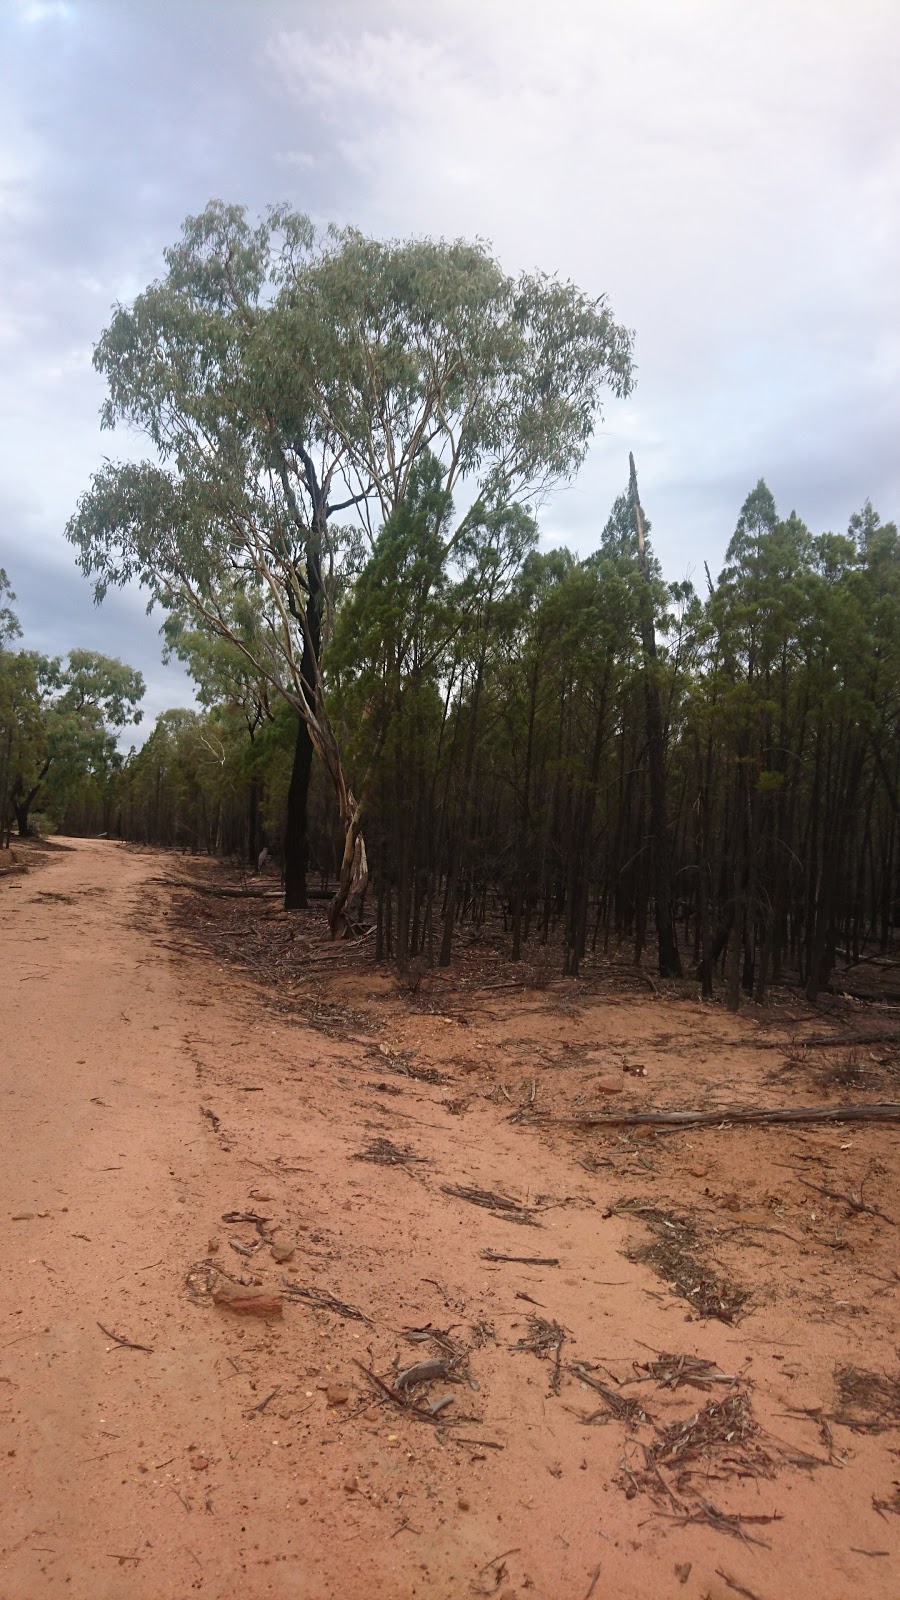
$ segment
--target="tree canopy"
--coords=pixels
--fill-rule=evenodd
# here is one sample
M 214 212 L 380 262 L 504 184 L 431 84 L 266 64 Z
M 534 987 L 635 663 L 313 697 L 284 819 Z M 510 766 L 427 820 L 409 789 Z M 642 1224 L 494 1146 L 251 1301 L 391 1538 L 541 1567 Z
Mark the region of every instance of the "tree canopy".
M 461 549 L 470 532 L 578 470 L 607 391 L 625 395 L 632 382 L 631 335 L 614 322 L 607 304 L 547 275 L 507 276 L 484 245 L 426 240 L 384 244 L 347 229 L 317 234 L 306 217 L 277 207 L 253 227 L 242 208 L 215 203 L 184 225 L 181 242 L 166 253 L 167 275 L 114 315 L 95 352 L 95 364 L 108 383 L 104 425 L 126 422 L 144 432 L 154 458 L 102 468 L 66 530 L 100 599 L 108 586 L 136 579 L 165 607 L 192 617 L 241 651 L 257 678 L 297 711 L 331 779 L 347 835 L 343 896 L 362 875 L 358 842 L 363 806 L 346 772 L 328 709 L 322 671 L 340 595 L 376 550 L 380 530 L 399 512 L 423 452 L 437 463 L 444 494 L 464 493 L 466 509 L 442 535 L 449 552 Z
M 120 661 L 89 650 L 75 649 L 65 658 L 48 658 L 35 652 L 0 649 L 0 828 L 8 828 L 13 817 L 22 836 L 30 833 L 32 812 L 38 808 L 58 824 L 72 805 L 89 790 L 109 798 L 112 780 L 123 760 L 117 744 L 118 730 L 141 721 L 140 702 L 145 691 L 142 675 Z

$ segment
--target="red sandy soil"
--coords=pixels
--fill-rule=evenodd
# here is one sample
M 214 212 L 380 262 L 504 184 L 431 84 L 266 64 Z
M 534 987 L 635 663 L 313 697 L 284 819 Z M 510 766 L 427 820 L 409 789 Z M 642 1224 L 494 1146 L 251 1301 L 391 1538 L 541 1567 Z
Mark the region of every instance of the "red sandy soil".
M 482 991 L 450 973 L 402 986 L 365 953 L 326 945 L 320 910 L 303 920 L 291 981 L 266 987 L 222 951 L 264 947 L 265 928 L 288 929 L 274 901 L 255 903 L 259 926 L 232 925 L 235 902 L 165 887 L 157 880 L 185 872 L 180 858 L 83 840 L 0 882 L 0 1211 L 3 1245 L 0 1285 L 0 1600 L 67 1594 L 74 1600 L 263 1600 L 462 1600 L 488 1594 L 503 1600 L 713 1600 L 894 1600 L 900 1591 L 900 1399 L 897 1346 L 898 1128 L 885 1125 L 719 1128 L 662 1134 L 552 1126 L 543 1118 L 619 1106 L 791 1105 L 897 1099 L 896 1052 L 873 1045 L 842 1061 L 852 1089 L 834 1079 L 836 1052 L 788 1049 L 789 1038 L 838 1023 L 772 1011 L 733 1018 L 717 1007 L 610 982 Z M 626 1254 L 678 1230 L 687 1217 L 704 1279 L 749 1296 L 732 1323 L 700 1315 L 689 1273 L 678 1285 Z M 212 1300 L 243 1278 L 246 1291 L 278 1295 L 286 1281 L 343 1303 L 329 1308 L 285 1294 L 282 1316 L 245 1317 Z M 672 1387 L 645 1369 L 663 1352 L 713 1361 L 728 1382 Z M 527 1206 L 526 1224 L 444 1191 L 445 1184 L 492 1190 Z M 404 1394 L 396 1374 L 430 1358 L 450 1361 L 450 1371 Z M 663 1430 L 712 1406 L 684 1451 Z M 849 1365 L 871 1375 L 848 1400 L 834 1374 Z M 392 1163 L 355 1160 L 376 1139 L 391 1141 Z M 482 1252 L 555 1259 L 554 1267 L 488 1261 Z M 781 1051 L 755 1048 L 760 1037 L 785 1040 Z M 266 1221 L 223 1221 L 232 1212 L 252 1212 Z M 820 1193 L 859 1196 L 870 1211 Z M 623 1214 L 622 1200 L 657 1209 Z

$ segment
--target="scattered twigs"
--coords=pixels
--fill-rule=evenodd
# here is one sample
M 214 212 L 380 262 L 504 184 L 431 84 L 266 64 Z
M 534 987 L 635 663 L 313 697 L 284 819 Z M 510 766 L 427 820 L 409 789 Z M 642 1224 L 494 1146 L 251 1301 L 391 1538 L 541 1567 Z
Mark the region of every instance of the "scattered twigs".
M 520 1547 L 514 1547 L 489 1560 L 478 1572 L 479 1578 L 492 1569 L 493 1575 L 493 1580 L 490 1590 L 479 1583 L 470 1583 L 471 1592 L 479 1596 L 489 1597 L 497 1593 L 508 1570 L 505 1561 L 506 1556 L 519 1552 Z
M 451 1397 L 447 1397 L 434 1405 L 419 1406 L 407 1391 L 419 1382 L 432 1381 L 439 1376 L 445 1379 L 450 1375 L 447 1362 L 428 1362 L 419 1364 L 419 1378 L 412 1377 L 417 1368 L 409 1369 L 398 1378 L 392 1387 L 357 1359 L 356 1364 L 379 1394 L 407 1416 L 436 1426 L 448 1426 L 441 1413 Z M 428 1375 L 422 1375 L 426 1368 L 431 1369 Z M 470 1417 L 462 1420 L 477 1420 Z
M 757 1545 L 766 1549 L 770 1548 L 768 1543 L 743 1531 L 746 1524 L 766 1524 L 782 1520 L 781 1513 L 748 1515 L 724 1513 L 707 1500 L 701 1500 L 698 1510 L 677 1517 L 679 1526 L 699 1524 L 708 1526 L 716 1531 L 726 1533 L 738 1538 L 743 1542 Z
M 560 1263 L 558 1258 L 524 1257 L 508 1255 L 494 1251 L 490 1249 L 485 1249 L 480 1252 L 482 1259 L 497 1263 L 509 1263 L 548 1267 L 558 1267 Z
M 856 1196 L 852 1193 L 846 1194 L 802 1179 L 798 1180 L 805 1186 L 821 1194 L 826 1197 L 846 1205 L 853 1214 L 866 1214 L 880 1218 L 892 1226 L 896 1226 L 896 1222 L 876 1206 L 872 1206 L 863 1200 L 861 1190 Z
M 540 1226 L 532 1209 L 511 1197 L 479 1188 L 457 1185 L 442 1185 L 442 1192 L 452 1196 L 489 1209 L 507 1220 L 531 1226 Z
M 833 1415 L 832 1420 L 861 1432 L 876 1432 L 900 1425 L 900 1373 L 894 1376 L 847 1365 L 835 1369 L 834 1374 L 842 1409 Z
M 684 1354 L 679 1355 L 661 1352 L 655 1360 L 647 1363 L 635 1364 L 635 1372 L 641 1375 L 623 1380 L 624 1383 L 656 1382 L 660 1387 L 675 1390 L 685 1384 L 705 1390 L 713 1383 L 733 1383 L 737 1381 L 736 1376 L 722 1373 L 715 1362 Z
M 651 1421 L 650 1415 L 637 1399 L 625 1397 L 603 1383 L 591 1373 L 584 1363 L 575 1363 L 567 1369 L 580 1381 L 599 1394 L 604 1403 L 606 1415 L 632 1425 Z M 594 1423 L 603 1413 L 598 1410 L 583 1419 L 587 1423 Z
M 741 1596 L 746 1600 L 759 1600 L 759 1598 L 755 1593 L 732 1578 L 721 1569 L 716 1568 L 716 1572 L 730 1590 Z
M 512 1352 L 526 1351 L 538 1355 L 540 1359 L 546 1359 L 553 1353 L 553 1370 L 550 1381 L 552 1392 L 558 1395 L 560 1391 L 561 1369 L 561 1350 L 566 1338 L 566 1331 L 556 1322 L 532 1315 L 528 1319 L 529 1336 L 519 1341 L 509 1347 Z
M 276 1387 L 257 1405 L 253 1409 L 254 1413 L 260 1414 L 264 1412 L 269 1403 L 280 1393 L 280 1387 Z
M 555 1126 L 590 1127 L 653 1126 L 674 1128 L 713 1127 L 744 1124 L 819 1123 L 852 1121 L 873 1122 L 900 1122 L 900 1102 L 877 1102 L 868 1104 L 779 1108 L 759 1108 L 744 1106 L 722 1107 L 711 1111 L 670 1109 L 615 1113 L 586 1113 L 579 1116 L 545 1119 Z
M 264 1243 L 271 1243 L 271 1236 L 268 1230 L 270 1218 L 251 1211 L 232 1211 L 222 1215 L 221 1221 L 229 1224 L 244 1223 L 249 1223 L 255 1226 L 258 1236 L 257 1241 L 250 1247 L 234 1240 L 230 1241 L 232 1247 L 238 1253 L 244 1255 L 251 1255 Z
M 150 1347 L 143 1344 L 137 1343 L 119 1335 L 97 1322 L 97 1325 L 104 1334 L 108 1338 L 118 1345 L 122 1347 L 147 1353 L 153 1353 L 155 1347 Z
M 358 1308 L 341 1301 L 328 1292 L 311 1287 L 304 1287 L 283 1278 L 282 1283 L 286 1294 L 291 1298 L 302 1301 L 316 1309 L 327 1310 L 348 1320 L 359 1321 L 371 1326 L 371 1320 Z
M 385 1165 L 402 1165 L 412 1163 L 427 1162 L 428 1158 L 415 1154 L 409 1146 L 397 1146 L 385 1137 L 380 1136 L 370 1140 L 365 1149 L 355 1154 L 351 1159 Z
M 757 1471 L 771 1470 L 771 1459 L 756 1441 L 760 1430 L 753 1416 L 748 1395 L 737 1389 L 723 1399 L 711 1402 L 688 1418 L 674 1422 L 661 1430 L 651 1452 L 654 1461 L 664 1466 L 683 1468 L 686 1464 L 703 1459 L 706 1464 L 712 1454 L 734 1457 L 740 1452 L 739 1466 L 742 1470 L 751 1465 Z
M 638 1200 L 621 1200 L 603 1215 L 636 1215 L 647 1225 L 653 1235 L 649 1241 L 626 1251 L 627 1259 L 651 1266 L 664 1282 L 670 1285 L 704 1317 L 713 1317 L 730 1325 L 749 1299 L 748 1291 L 719 1277 L 699 1256 L 700 1241 L 692 1223 L 676 1213 Z

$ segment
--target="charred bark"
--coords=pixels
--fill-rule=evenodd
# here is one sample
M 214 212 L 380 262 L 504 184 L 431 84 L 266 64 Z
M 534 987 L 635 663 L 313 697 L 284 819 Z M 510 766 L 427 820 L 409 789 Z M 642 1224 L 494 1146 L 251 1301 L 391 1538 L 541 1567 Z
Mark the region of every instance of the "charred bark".
M 657 656 L 650 575 L 645 545 L 643 516 L 639 498 L 634 457 L 630 454 L 630 490 L 637 534 L 639 568 L 643 587 L 643 601 L 641 609 L 641 635 L 644 660 L 644 690 L 651 820 L 653 882 L 657 936 L 659 974 L 665 977 L 681 977 L 682 970 L 675 929 L 671 857 L 668 817 L 664 727 L 659 689 L 655 673 Z

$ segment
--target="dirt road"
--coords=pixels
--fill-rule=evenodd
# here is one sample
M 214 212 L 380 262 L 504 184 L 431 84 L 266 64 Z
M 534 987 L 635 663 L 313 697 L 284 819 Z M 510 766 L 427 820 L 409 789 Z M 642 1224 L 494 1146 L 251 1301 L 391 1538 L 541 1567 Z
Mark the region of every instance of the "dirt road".
M 383 1071 L 404 1044 L 424 1062 L 446 1061 L 466 1018 L 364 1021 L 340 1039 L 279 1013 L 269 995 L 172 939 L 171 894 L 152 882 L 170 862 L 106 843 L 78 841 L 41 870 L 0 883 L 0 1600 L 888 1600 L 899 1592 L 900 1472 L 889 1386 L 883 1409 L 842 1416 L 832 1374 L 850 1359 L 869 1373 L 895 1373 L 897 1228 L 866 1215 L 844 1246 L 827 1248 L 821 1217 L 829 1202 L 783 1188 L 795 1179 L 761 1172 L 764 1148 L 774 1163 L 851 1162 L 860 1148 L 833 1130 L 664 1140 L 614 1149 L 592 1168 L 583 1147 L 511 1121 L 512 1072 L 503 1067 L 503 1093 L 484 1098 L 498 1063 L 522 1060 L 548 1022 L 543 1001 L 467 1040 L 471 1065 L 415 1078 Z M 688 1192 L 709 1211 L 741 1182 L 780 1184 L 780 1211 L 725 1206 L 759 1248 L 741 1250 L 740 1279 L 752 1293 L 738 1326 L 700 1318 L 647 1264 L 623 1256 L 641 1225 L 634 1215 L 602 1215 L 623 1194 Z M 650 1001 L 590 1009 L 577 1022 L 601 1049 L 613 1035 L 659 1035 L 662 1014 Z M 212 1287 L 284 1291 L 283 1317 L 251 1319 L 212 1303 Z M 663 1383 L 634 1366 L 669 1351 L 713 1364 L 706 1388 Z M 896 1211 L 896 1131 L 872 1130 L 873 1194 Z M 526 1204 L 518 1222 L 444 1186 L 515 1194 Z M 424 1360 L 444 1369 L 419 1389 L 396 1374 Z M 734 1045 L 732 1019 L 680 1020 Z M 685 1071 L 711 1075 L 711 1057 L 685 1057 Z M 550 1260 L 549 1266 L 490 1260 L 482 1253 Z M 702 1415 L 680 1452 L 674 1428 Z

